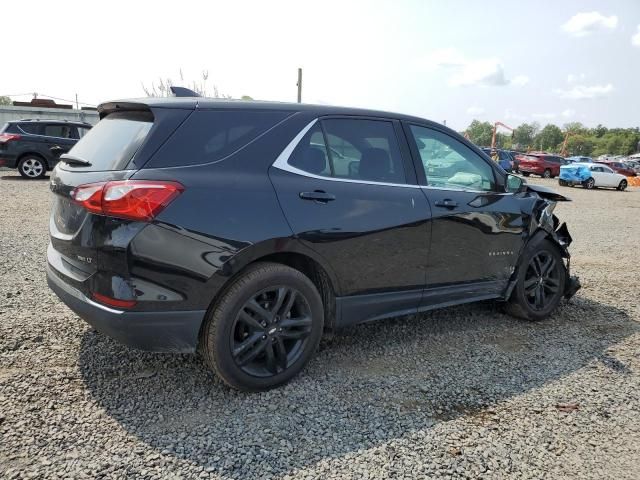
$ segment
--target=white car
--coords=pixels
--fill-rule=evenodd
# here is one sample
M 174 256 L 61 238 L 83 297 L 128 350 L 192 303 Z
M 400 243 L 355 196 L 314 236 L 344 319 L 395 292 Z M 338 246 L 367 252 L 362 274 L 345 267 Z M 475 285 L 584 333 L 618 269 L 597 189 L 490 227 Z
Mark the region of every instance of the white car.
M 626 189 L 628 185 L 627 178 L 623 175 L 616 172 L 606 165 L 595 163 L 576 162 L 571 164 L 560 166 L 559 184 L 562 186 L 568 186 L 581 185 L 585 188 L 590 189 L 597 187 L 610 187 L 622 191 Z

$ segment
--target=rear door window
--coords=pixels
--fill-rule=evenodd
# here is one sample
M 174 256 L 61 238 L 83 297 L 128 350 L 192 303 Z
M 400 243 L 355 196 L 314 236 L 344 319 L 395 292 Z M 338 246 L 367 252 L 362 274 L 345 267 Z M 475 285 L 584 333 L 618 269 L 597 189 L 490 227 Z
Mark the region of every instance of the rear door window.
M 277 124 L 291 114 L 291 112 L 259 110 L 209 110 L 195 111 L 173 135 L 170 139 L 152 159 L 149 166 L 153 168 L 172 166 L 192 165 L 208 163 L 218 161 L 236 152 Z
M 153 124 L 152 114 L 148 112 L 116 112 L 108 115 L 82 137 L 71 150 L 69 154 L 91 162 L 92 166 L 86 167 L 73 166 L 74 170 L 83 170 L 100 171 L 124 169 L 146 138 Z
M 44 124 L 44 135 L 47 136 L 59 138 L 72 138 L 72 126 L 67 125 L 55 124 Z
M 289 159 L 289 164 L 308 173 L 341 179 L 400 184 L 406 183 L 403 161 L 393 123 L 386 120 L 331 118 L 316 123 L 299 143 Z

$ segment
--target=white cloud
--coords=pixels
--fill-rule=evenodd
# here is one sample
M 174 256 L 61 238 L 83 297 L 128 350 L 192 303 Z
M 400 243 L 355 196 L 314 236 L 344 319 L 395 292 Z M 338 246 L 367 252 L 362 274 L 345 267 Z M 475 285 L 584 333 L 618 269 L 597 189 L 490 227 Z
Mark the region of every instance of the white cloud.
M 528 76 L 524 75 L 517 75 L 512 79 L 510 83 L 513 85 L 518 86 L 524 86 L 528 84 L 530 80 Z
M 459 72 L 453 75 L 448 83 L 453 86 L 470 86 L 474 85 L 497 86 L 502 86 L 509 83 L 505 77 L 503 66 L 498 59 L 492 58 L 490 59 L 483 59 L 471 61 L 464 65 Z
M 557 89 L 553 91 L 559 96 L 563 98 L 574 99 L 590 99 L 608 96 L 614 89 L 613 85 L 609 83 L 606 85 L 595 85 L 591 86 L 581 85 L 576 85 L 572 88 L 568 90 Z
M 633 46 L 640 47 L 640 25 L 638 25 L 637 28 L 636 32 L 631 38 L 631 42 Z
M 522 86 L 528 83 L 529 79 L 526 75 L 519 75 L 510 81 L 505 77 L 503 63 L 497 58 L 485 58 L 471 59 L 455 48 L 450 47 L 432 51 L 420 60 L 420 66 L 428 71 L 433 71 L 440 68 L 453 71 L 448 83 L 452 86 L 471 86 L 475 85 L 488 86 L 504 86 L 510 84 Z
M 587 76 L 583 73 L 579 73 L 581 74 L 569 74 L 567 77 L 567 82 L 570 83 L 574 83 L 579 81 L 583 81 L 586 77 Z
M 471 115 L 480 115 L 484 113 L 485 111 L 485 109 L 481 107 L 476 106 L 472 106 L 468 108 L 466 112 Z
M 439 67 L 447 68 L 452 67 L 459 67 L 464 66 L 467 62 L 463 54 L 454 48 L 445 48 L 432 51 L 421 60 L 422 65 L 429 70 L 432 70 Z
M 575 116 L 575 110 L 571 109 L 566 109 L 561 112 L 561 116 L 565 118 L 567 118 Z
M 592 12 L 582 12 L 575 15 L 568 20 L 562 27 L 564 31 L 573 36 L 578 37 L 582 37 L 591 34 L 598 30 L 607 29 L 611 30 L 616 28 L 618 21 L 618 17 L 614 15 L 607 17 L 598 12 L 594 11 Z
M 547 119 L 547 120 L 556 118 L 558 114 L 554 113 L 533 113 L 532 116 L 533 117 L 537 119 Z

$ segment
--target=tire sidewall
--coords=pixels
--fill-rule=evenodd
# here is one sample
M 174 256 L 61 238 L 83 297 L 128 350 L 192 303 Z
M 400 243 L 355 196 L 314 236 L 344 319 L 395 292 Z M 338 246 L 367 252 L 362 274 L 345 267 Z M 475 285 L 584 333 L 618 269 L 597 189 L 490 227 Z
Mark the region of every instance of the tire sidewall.
M 618 187 L 618 190 L 623 191 L 627 188 L 628 184 L 629 183 L 625 180 L 621 180 L 621 181 Z
M 248 281 L 239 289 L 230 288 L 218 304 L 212 311 L 209 320 L 217 323 L 217 328 L 213 329 L 214 333 L 204 340 L 213 353 L 214 368 L 225 381 L 233 387 L 248 391 L 257 391 L 269 389 L 285 383 L 298 374 L 311 358 L 317 349 L 322 334 L 324 321 L 324 311 L 321 298 L 316 288 L 308 278 L 298 271 L 287 266 L 270 266 L 268 275 L 256 275 L 261 269 L 256 269 L 239 279 L 250 277 Z M 294 288 L 303 295 L 308 302 L 313 321 L 312 328 L 303 352 L 296 362 L 284 371 L 270 377 L 257 377 L 246 373 L 236 364 L 232 356 L 230 340 L 236 316 L 240 308 L 254 295 L 260 291 L 278 285 L 286 285 Z
M 43 178 L 46 174 L 47 168 L 46 162 L 38 156 L 33 155 L 29 155 L 22 158 L 18 164 L 18 170 L 21 176 L 27 179 L 39 179 Z M 29 160 L 34 160 L 38 161 L 42 165 L 43 169 L 41 174 L 35 177 L 30 176 L 23 172 L 23 165 Z

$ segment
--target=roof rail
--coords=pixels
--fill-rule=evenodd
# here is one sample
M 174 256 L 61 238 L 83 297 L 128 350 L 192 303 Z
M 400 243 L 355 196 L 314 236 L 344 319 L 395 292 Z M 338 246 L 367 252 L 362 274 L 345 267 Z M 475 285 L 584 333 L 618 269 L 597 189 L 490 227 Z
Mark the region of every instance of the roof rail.
M 177 97 L 202 97 L 198 93 L 194 91 L 184 87 L 175 86 L 171 86 L 170 89 L 173 94 Z

